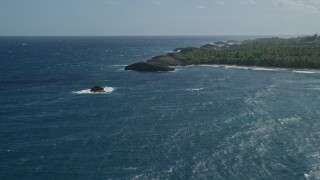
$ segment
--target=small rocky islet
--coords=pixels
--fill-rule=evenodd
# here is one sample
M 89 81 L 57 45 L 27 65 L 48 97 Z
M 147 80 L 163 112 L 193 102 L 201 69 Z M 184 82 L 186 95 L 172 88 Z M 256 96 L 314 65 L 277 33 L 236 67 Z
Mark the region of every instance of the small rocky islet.
M 94 86 L 90 88 L 90 92 L 97 93 L 101 92 L 105 92 L 104 87 L 100 86 Z
M 172 53 L 156 56 L 149 60 L 134 63 L 125 67 L 125 70 L 146 71 L 152 72 L 171 71 L 175 70 L 174 66 L 197 65 L 205 64 L 218 65 L 231 65 L 248 66 L 269 67 L 288 68 L 311 69 L 320 69 L 320 37 L 316 34 L 312 36 L 308 36 L 292 38 L 280 38 L 276 37 L 242 41 L 230 40 L 225 42 L 221 41 L 204 45 L 198 48 L 194 47 L 175 48 Z

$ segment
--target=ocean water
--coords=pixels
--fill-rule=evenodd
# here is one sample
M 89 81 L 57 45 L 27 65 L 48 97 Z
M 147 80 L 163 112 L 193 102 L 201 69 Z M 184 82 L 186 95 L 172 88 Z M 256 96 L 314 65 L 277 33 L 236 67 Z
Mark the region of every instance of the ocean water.
M 168 73 L 145 73 L 123 70 L 125 65 L 168 52 L 177 47 L 198 46 L 220 40 L 253 38 L 220 36 L 203 37 L 175 37 L 0 37 L 0 179 L 156 179 L 320 179 L 320 72 L 312 70 L 275 69 L 225 66 L 194 66 L 178 67 L 176 71 Z M 106 87 L 107 93 L 91 93 L 87 90 L 94 85 L 100 85 Z

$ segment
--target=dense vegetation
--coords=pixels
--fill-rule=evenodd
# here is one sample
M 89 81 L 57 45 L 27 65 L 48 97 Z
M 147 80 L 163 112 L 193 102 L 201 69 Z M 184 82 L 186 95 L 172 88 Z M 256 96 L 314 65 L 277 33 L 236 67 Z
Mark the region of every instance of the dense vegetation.
M 275 38 L 268 38 L 244 41 L 240 44 L 226 45 L 221 47 L 213 45 L 211 46 L 206 45 L 201 48 L 189 48 L 183 49 L 177 54 L 173 56 L 180 59 L 186 64 L 222 64 L 233 65 L 256 66 L 278 67 L 297 68 L 307 68 L 320 69 L 320 37 L 315 35 L 313 36 L 302 37 L 289 39 Z
M 172 71 L 175 69 L 169 66 L 197 64 L 209 64 L 230 65 L 253 66 L 274 67 L 297 68 L 320 69 L 320 38 L 315 34 L 314 36 L 310 36 L 287 39 L 277 38 L 268 38 L 252 40 L 248 40 L 241 43 L 233 40 L 225 42 L 219 41 L 213 44 L 207 44 L 199 48 L 190 47 L 182 48 L 175 48 L 175 53 L 171 53 L 154 57 L 148 61 L 135 63 L 125 67 L 125 70 L 150 71 Z

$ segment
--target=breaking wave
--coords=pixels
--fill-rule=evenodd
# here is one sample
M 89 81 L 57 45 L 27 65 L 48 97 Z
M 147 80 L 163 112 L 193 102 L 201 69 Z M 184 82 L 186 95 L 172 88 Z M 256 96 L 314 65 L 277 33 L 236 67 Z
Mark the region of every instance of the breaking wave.
M 74 91 L 71 93 L 76 94 L 106 94 L 111 93 L 116 89 L 112 87 L 106 87 L 108 86 L 104 87 L 104 91 L 106 92 L 91 92 L 90 89 L 86 89 L 78 91 Z
M 260 71 L 283 71 L 288 69 L 276 68 L 269 68 L 257 67 L 253 67 L 255 68 L 250 68 L 251 70 Z
M 309 74 L 320 73 L 320 71 L 314 71 L 300 70 L 294 70 L 292 71 L 296 73 L 300 73 Z

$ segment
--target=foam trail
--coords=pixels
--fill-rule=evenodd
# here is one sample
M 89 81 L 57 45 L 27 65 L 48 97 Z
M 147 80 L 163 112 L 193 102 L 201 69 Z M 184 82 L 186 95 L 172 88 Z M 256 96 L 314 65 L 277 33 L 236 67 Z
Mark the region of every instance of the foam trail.
M 222 65 L 212 65 L 202 64 L 204 65 L 200 65 L 198 66 L 205 67 L 214 67 L 215 68 L 222 67 Z
M 298 73 L 303 73 L 307 74 L 320 73 L 318 72 L 312 71 L 300 70 L 293 70 L 293 72 Z
M 235 66 L 229 65 L 227 66 L 223 66 L 227 69 L 231 68 L 234 69 L 247 69 L 250 67 L 242 66 Z
M 71 93 L 76 94 L 104 94 L 111 93 L 116 89 L 112 87 L 104 87 L 104 91 L 106 92 L 91 92 L 90 89 L 86 89 L 78 91 L 74 91 Z
M 254 68 L 250 68 L 251 70 L 264 71 L 282 71 L 287 69 L 275 68 L 266 68 L 256 67 Z

